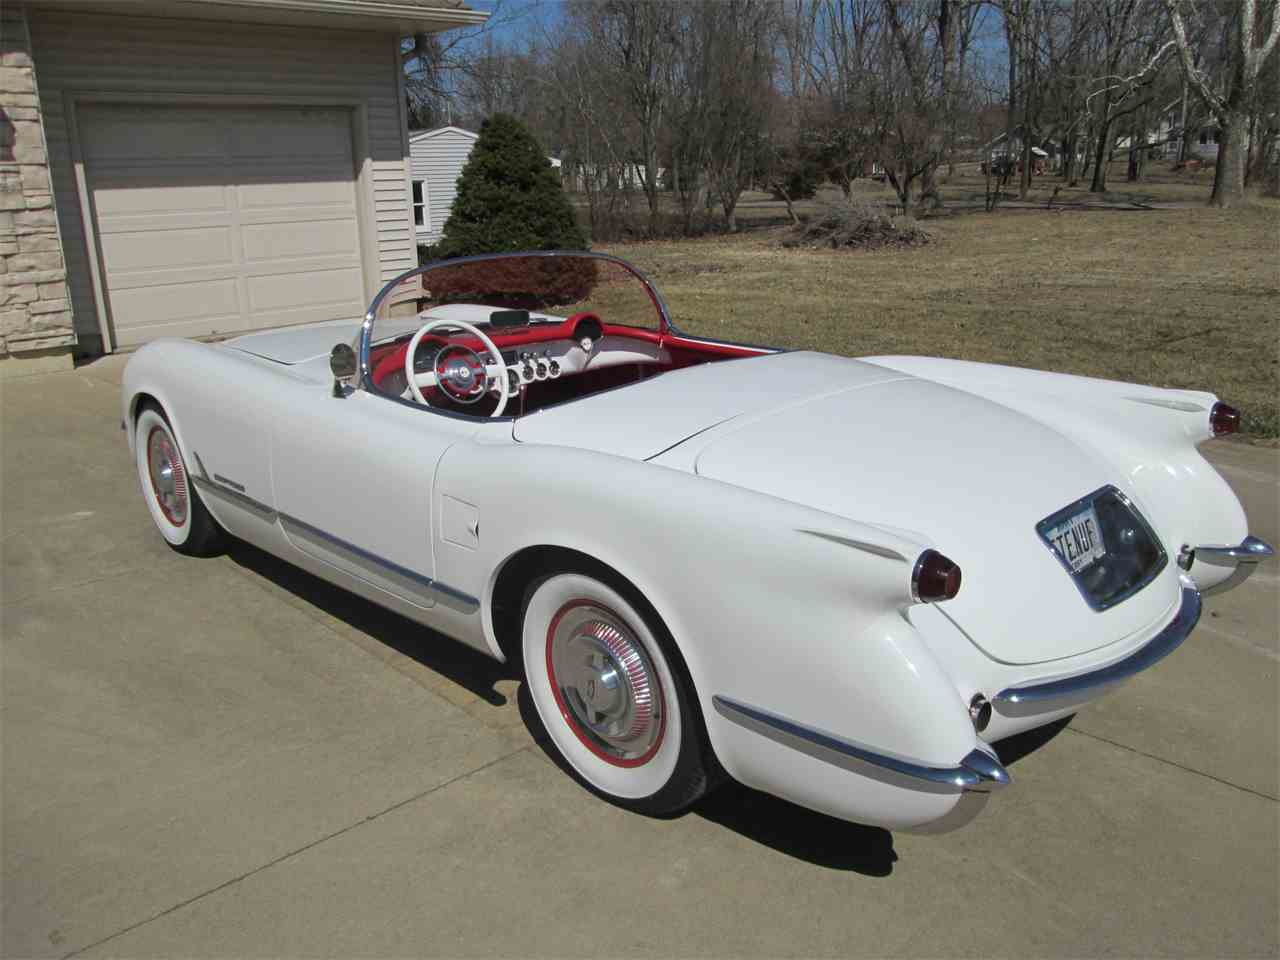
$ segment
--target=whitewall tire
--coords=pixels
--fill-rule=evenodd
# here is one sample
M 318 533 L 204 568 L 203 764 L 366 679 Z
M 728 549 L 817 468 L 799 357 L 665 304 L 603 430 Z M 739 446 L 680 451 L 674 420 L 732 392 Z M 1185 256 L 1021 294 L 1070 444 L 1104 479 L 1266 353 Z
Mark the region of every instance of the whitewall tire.
M 194 555 L 207 555 L 220 547 L 220 530 L 201 500 L 193 483 L 172 428 L 162 411 L 154 405 L 148 404 L 141 408 L 135 423 L 135 459 L 143 496 L 157 528 L 169 545 L 179 552 Z
M 623 583 L 608 583 L 586 573 L 569 571 L 552 575 L 535 584 L 526 597 L 522 628 L 522 651 L 529 694 L 554 748 L 589 788 L 615 803 L 647 814 L 669 814 L 691 805 L 711 787 L 719 768 L 708 746 L 692 686 L 669 634 L 645 602 Z

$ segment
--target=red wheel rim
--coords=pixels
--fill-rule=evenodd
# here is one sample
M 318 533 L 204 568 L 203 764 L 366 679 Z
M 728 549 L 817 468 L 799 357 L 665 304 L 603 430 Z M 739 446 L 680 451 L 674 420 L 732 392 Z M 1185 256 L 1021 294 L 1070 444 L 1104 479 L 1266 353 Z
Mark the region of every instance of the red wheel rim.
M 613 766 L 632 769 L 646 764 L 658 751 L 665 737 L 666 707 L 662 683 L 647 653 L 625 620 L 607 607 L 592 600 L 577 599 L 563 605 L 548 625 L 545 654 L 547 675 L 557 707 L 567 726 L 591 753 Z M 556 660 L 557 639 L 563 649 L 566 637 L 561 631 L 562 624 L 577 611 L 596 611 L 603 617 L 590 617 L 569 633 L 585 647 L 595 643 L 607 664 L 599 669 L 599 675 L 615 674 L 620 689 L 625 691 L 627 709 L 619 716 L 627 733 L 625 737 L 611 738 L 596 728 L 582 714 L 588 700 L 595 701 L 595 689 L 588 694 L 578 689 L 580 678 L 557 677 Z M 645 745 L 639 756 L 621 756 L 617 754 L 628 752 L 623 744 L 637 738 Z
M 175 527 L 180 527 L 185 523 L 187 515 L 187 481 L 181 459 L 167 431 L 158 425 L 149 432 L 147 440 L 147 454 L 148 472 L 155 500 L 164 517 Z

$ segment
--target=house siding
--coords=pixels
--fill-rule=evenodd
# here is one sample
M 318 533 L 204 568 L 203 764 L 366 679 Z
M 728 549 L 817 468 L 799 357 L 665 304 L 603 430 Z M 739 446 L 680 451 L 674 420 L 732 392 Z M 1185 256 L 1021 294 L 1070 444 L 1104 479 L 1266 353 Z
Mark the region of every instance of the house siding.
M 457 181 L 476 141 L 475 137 L 462 131 L 445 129 L 431 137 L 410 138 L 412 180 L 425 180 L 428 200 L 427 223 L 416 229 L 420 242 L 433 242 L 438 239 L 449 216 L 456 193 Z
M 328 97 L 338 106 L 358 102 L 365 110 L 368 156 L 357 160 L 363 166 L 369 233 L 376 238 L 376 261 L 366 265 L 367 282 L 375 285 L 417 265 L 406 179 L 406 158 L 397 89 L 398 45 L 391 33 L 110 16 L 31 8 L 28 16 L 49 154 L 57 214 L 62 233 L 76 332 L 91 353 L 99 338 L 96 302 L 72 154 L 69 104 L 79 96 L 121 95 L 122 100 L 144 94 L 162 104 L 165 99 L 242 97 L 266 104 L 302 99 L 322 106 Z

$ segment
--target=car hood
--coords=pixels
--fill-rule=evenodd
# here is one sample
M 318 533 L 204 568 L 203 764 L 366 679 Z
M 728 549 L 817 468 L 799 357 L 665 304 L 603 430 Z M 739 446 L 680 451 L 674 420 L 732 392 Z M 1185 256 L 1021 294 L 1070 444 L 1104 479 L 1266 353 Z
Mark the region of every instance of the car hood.
M 1040 520 L 1109 483 L 1131 494 L 1123 476 L 1095 455 L 1039 421 L 963 391 L 859 361 L 814 354 L 787 354 L 693 368 L 517 421 L 517 439 L 567 443 L 642 458 L 860 521 L 893 528 L 934 546 L 962 566 L 963 584 L 958 596 L 938 607 L 988 655 L 1005 663 L 1040 663 L 1085 653 L 1151 629 L 1178 601 L 1178 583 L 1171 563 L 1154 582 L 1109 610 L 1093 611 L 1035 529 Z M 614 416 L 607 432 L 596 422 L 595 401 L 608 398 Z

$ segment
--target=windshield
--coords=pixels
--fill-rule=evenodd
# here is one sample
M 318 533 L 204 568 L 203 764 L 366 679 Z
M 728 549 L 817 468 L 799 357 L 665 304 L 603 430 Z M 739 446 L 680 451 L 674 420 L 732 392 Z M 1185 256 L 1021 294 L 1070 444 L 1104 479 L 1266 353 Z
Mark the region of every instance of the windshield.
M 636 270 L 621 260 L 600 254 L 558 251 L 484 256 L 431 263 L 388 283 L 373 302 L 356 344 L 363 385 L 379 393 L 437 408 L 481 416 L 482 399 L 498 400 L 500 374 L 507 377 L 507 396 L 519 398 L 521 410 L 530 402 L 551 402 L 569 387 L 528 389 L 536 384 L 610 367 L 658 363 L 669 322 L 659 296 Z M 603 383 L 611 378 L 598 374 L 595 379 Z
M 409 331 L 415 319 L 424 319 L 427 315 L 452 316 L 487 329 L 554 324 L 578 313 L 594 313 L 607 323 L 661 332 L 667 326 L 661 302 L 646 279 L 627 263 L 606 255 L 554 251 L 522 254 L 502 254 L 436 262 L 403 275 L 388 283 L 374 300 L 364 326 L 372 328 L 371 342 L 383 342 Z M 528 311 L 527 321 L 519 312 Z

